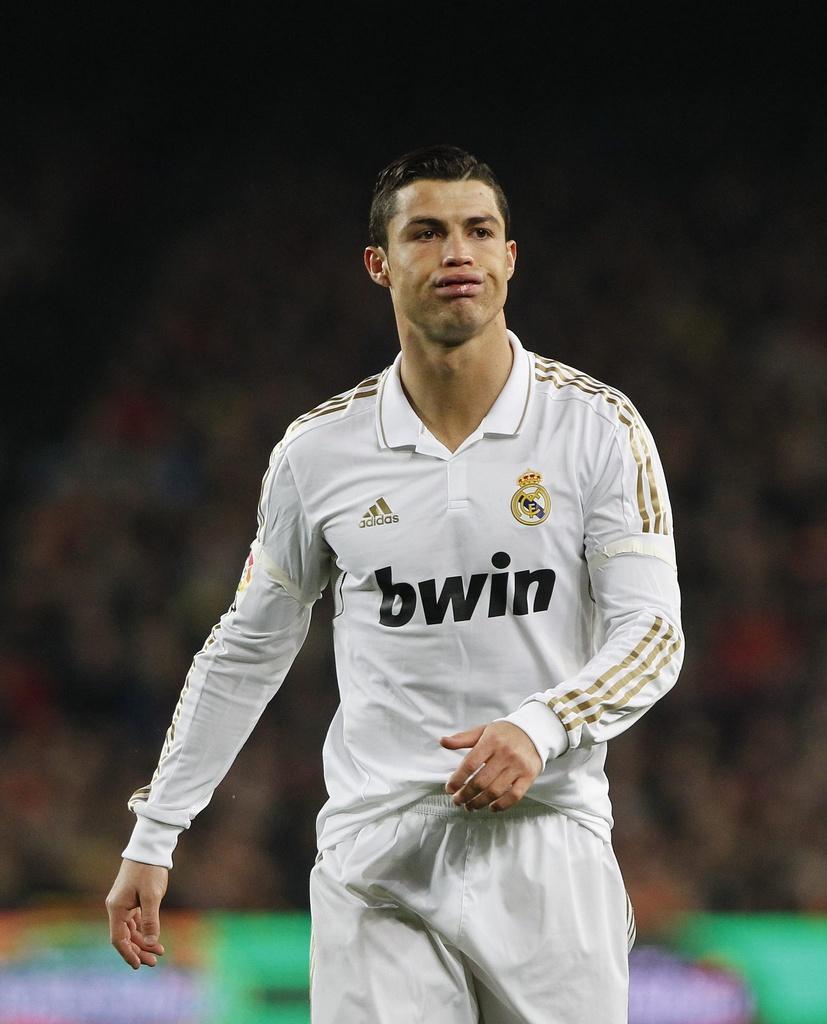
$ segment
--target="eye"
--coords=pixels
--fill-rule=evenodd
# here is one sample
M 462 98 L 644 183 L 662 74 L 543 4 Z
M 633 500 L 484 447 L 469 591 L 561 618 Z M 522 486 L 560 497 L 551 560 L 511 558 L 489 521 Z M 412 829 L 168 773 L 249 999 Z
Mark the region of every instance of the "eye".
M 436 231 L 433 229 L 425 229 L 417 234 L 417 238 L 426 240 L 430 240 L 436 237 Z
M 480 238 L 493 237 L 493 233 L 490 229 L 483 227 L 479 226 L 474 229 L 475 237 Z

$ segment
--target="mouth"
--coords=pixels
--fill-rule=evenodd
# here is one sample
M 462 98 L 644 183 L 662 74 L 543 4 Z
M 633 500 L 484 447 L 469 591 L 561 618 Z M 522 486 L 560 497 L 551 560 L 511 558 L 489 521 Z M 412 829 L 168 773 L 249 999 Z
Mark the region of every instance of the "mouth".
M 444 275 L 436 280 L 435 285 L 437 292 L 446 298 L 457 297 L 466 297 L 479 294 L 483 287 L 483 276 L 479 274 L 462 273 L 458 274 Z

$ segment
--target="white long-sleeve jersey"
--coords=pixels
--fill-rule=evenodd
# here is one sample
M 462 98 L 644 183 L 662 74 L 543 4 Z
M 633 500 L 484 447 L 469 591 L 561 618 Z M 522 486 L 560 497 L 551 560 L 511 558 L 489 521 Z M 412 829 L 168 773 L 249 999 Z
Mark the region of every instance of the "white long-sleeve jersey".
M 235 600 L 196 656 L 186 680 L 152 781 L 128 801 L 138 818 L 124 857 L 170 867 L 178 835 L 208 802 L 293 662 L 308 630 L 311 607 L 328 583 L 336 599 L 333 626 L 340 703 L 323 745 L 324 774 L 329 797 L 318 817 L 319 848 L 328 848 L 369 821 L 442 788 L 466 752 L 444 750 L 439 737 L 500 718 L 515 722 L 530 735 L 545 765 L 526 797 L 553 806 L 608 840 L 613 822 L 604 767 L 607 740 L 626 729 L 675 683 L 683 656 L 672 520 L 664 477 L 653 438 L 625 395 L 563 364 L 528 353 L 509 331 L 514 363 L 505 387 L 479 427 L 453 454 L 428 432 L 406 400 L 399 374 L 400 356 L 391 367 L 297 419 L 274 450 L 263 481 L 256 534 Z

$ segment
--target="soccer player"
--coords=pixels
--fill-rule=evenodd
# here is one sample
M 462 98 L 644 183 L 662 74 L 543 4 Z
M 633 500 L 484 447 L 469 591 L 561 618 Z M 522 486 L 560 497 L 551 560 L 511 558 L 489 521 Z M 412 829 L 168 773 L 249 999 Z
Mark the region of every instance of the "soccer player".
M 159 908 L 178 835 L 207 803 L 287 672 L 306 635 L 312 605 L 327 584 L 333 589 L 335 654 L 341 700 L 322 752 L 329 798 L 318 817 L 319 855 L 311 873 L 311 1008 L 315 1024 L 471 1024 L 614 1024 L 626 1020 L 628 956 L 635 925 L 610 839 L 612 819 L 604 766 L 607 741 L 634 723 L 676 680 L 683 654 L 671 511 L 654 440 L 629 398 L 576 369 L 532 352 L 505 326 L 504 306 L 516 259 L 506 199 L 490 168 L 462 150 L 441 146 L 410 153 L 387 167 L 376 181 L 364 264 L 373 281 L 390 292 L 401 348 L 392 365 L 297 419 L 274 450 L 263 481 L 257 530 L 234 602 L 193 660 L 151 783 L 129 800 L 138 819 L 108 900 L 112 944 L 134 969 L 159 957 Z

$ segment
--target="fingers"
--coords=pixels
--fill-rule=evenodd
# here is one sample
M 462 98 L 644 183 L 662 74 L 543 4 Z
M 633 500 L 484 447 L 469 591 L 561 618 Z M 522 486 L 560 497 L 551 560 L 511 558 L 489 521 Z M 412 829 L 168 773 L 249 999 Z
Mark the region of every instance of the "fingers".
M 454 803 L 469 811 L 481 810 L 487 807 L 496 813 L 505 810 L 517 803 L 525 794 L 533 780 L 518 774 L 512 767 L 502 772 L 486 785 L 482 780 L 482 772 L 473 780 L 466 784 L 454 797 Z
M 134 916 L 129 922 L 132 941 L 138 943 L 144 950 L 150 950 L 158 955 L 163 955 L 165 951 L 164 946 L 157 941 L 153 942 L 147 940 L 147 937 L 141 925 L 142 913 L 139 907 Z
M 139 969 L 141 962 L 138 952 L 131 941 L 129 928 L 126 920 L 111 924 L 110 931 L 110 937 L 111 943 L 127 964 L 135 970 Z
M 494 752 L 495 744 L 484 736 L 487 726 L 479 726 L 466 731 L 458 733 L 451 737 L 446 737 L 441 740 L 442 745 L 447 746 L 449 741 L 462 740 L 453 744 L 455 748 L 472 746 L 472 748 L 449 779 L 444 790 L 449 794 L 457 794 L 468 781 L 483 769 L 487 757 Z M 486 783 L 491 781 L 500 773 L 501 765 L 496 772 L 492 768 L 487 772 Z
M 138 918 L 138 924 L 145 948 L 155 946 L 158 942 L 160 934 L 160 923 L 159 919 L 160 909 L 160 902 L 150 897 L 144 897 L 141 901 Z
M 124 961 L 136 971 L 141 965 L 155 966 L 165 950 L 159 941 L 160 927 L 160 903 L 166 890 L 167 868 L 133 862 L 125 859 L 122 863 L 121 869 L 106 900 L 110 926 L 110 941 Z
M 494 804 L 505 798 L 519 780 L 512 769 L 502 773 L 488 785 L 477 787 L 475 780 L 462 789 L 454 798 L 454 802 L 460 804 L 468 811 L 480 810 L 489 807 L 493 810 L 506 809 L 499 806 L 495 808 Z M 512 800 L 508 805 L 509 806 L 517 800 Z
M 542 768 L 542 762 L 530 738 L 520 729 L 510 723 L 497 722 L 486 728 L 481 738 L 463 760 L 446 785 L 446 792 L 453 795 L 454 803 L 472 811 L 488 807 L 497 812 L 506 810 L 522 799 Z
M 523 798 L 530 787 L 532 779 L 521 778 L 515 781 L 506 792 L 489 805 L 491 811 L 495 813 L 504 811 L 515 805 Z
M 156 966 L 157 958 L 164 955 L 165 949 L 159 942 L 148 943 L 140 928 L 140 910 L 135 918 L 129 919 L 130 940 L 133 950 L 137 955 L 142 963 L 148 966 Z
M 474 757 L 472 753 L 465 758 L 458 769 L 450 777 L 445 787 L 447 794 L 457 794 L 484 768 L 484 760 L 478 755 Z M 465 802 L 455 798 L 455 803 Z M 492 770 L 488 775 L 494 775 Z
M 140 908 L 135 908 L 124 918 L 120 920 L 113 920 L 110 929 L 110 936 L 112 944 L 127 964 L 136 970 L 142 965 L 153 967 L 158 963 L 158 957 L 164 956 L 165 948 L 159 943 L 148 943 L 140 928 Z
M 486 725 L 481 725 L 440 739 L 440 744 L 449 749 L 456 749 L 472 747 L 478 742 L 486 728 Z
M 501 773 L 503 769 L 502 764 L 495 764 L 496 757 L 492 756 L 490 764 L 486 763 L 485 758 L 481 755 L 481 745 L 467 755 L 459 767 L 450 778 L 445 788 L 449 794 L 455 794 L 455 802 L 464 803 L 473 789 L 473 796 L 488 787 Z M 461 799 L 456 798 L 466 787 L 471 787 L 463 793 Z

